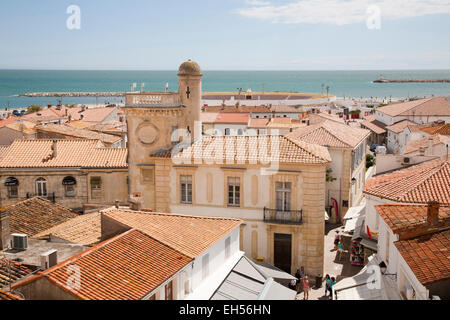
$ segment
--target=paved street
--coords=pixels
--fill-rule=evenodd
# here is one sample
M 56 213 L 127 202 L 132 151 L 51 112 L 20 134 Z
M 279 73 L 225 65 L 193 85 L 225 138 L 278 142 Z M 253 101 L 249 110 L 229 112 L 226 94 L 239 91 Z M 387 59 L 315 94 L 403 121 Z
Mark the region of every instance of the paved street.
M 334 240 L 336 233 L 343 230 L 343 226 L 327 223 L 325 231 L 324 254 L 324 275 L 328 274 L 332 277 L 335 277 L 338 282 L 343 278 L 352 276 L 358 273 L 363 268 L 361 267 L 351 265 L 349 261 L 349 253 L 347 252 L 349 244 L 344 241 L 344 253 L 340 262 L 336 257 L 337 252 L 334 248 Z M 325 297 L 325 286 L 323 285 L 319 288 L 315 288 L 316 279 L 312 277 L 309 279 L 312 288 L 309 295 L 309 300 L 326 300 L 330 297 Z M 300 292 L 295 299 L 299 300 L 303 300 L 304 296 L 303 292 Z

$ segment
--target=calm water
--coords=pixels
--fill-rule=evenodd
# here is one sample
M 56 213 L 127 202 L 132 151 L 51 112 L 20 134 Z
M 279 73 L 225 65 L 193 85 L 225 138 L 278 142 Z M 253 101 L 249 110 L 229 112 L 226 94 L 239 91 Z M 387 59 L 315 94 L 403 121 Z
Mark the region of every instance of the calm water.
M 236 88 L 251 89 L 259 92 L 264 82 L 266 91 L 282 91 L 321 92 L 321 83 L 330 86 L 330 93 L 340 97 L 346 96 L 359 97 L 391 97 L 396 98 L 450 95 L 450 83 L 405 83 L 377 84 L 371 82 L 381 76 L 390 79 L 450 79 L 450 70 L 378 71 L 205 71 L 203 79 L 203 91 L 236 91 Z M 169 82 L 169 90 L 177 91 L 177 71 L 49 71 L 27 70 L 0 70 L 0 108 L 9 107 L 25 107 L 31 104 L 40 104 L 44 105 L 57 102 L 57 98 L 37 98 L 17 97 L 16 95 L 29 92 L 58 91 L 130 91 L 132 83 L 145 83 L 145 90 L 152 90 L 164 91 L 165 82 Z M 105 99 L 111 102 L 119 102 L 121 98 L 67 98 L 62 99 L 62 104 L 81 103 L 103 103 Z

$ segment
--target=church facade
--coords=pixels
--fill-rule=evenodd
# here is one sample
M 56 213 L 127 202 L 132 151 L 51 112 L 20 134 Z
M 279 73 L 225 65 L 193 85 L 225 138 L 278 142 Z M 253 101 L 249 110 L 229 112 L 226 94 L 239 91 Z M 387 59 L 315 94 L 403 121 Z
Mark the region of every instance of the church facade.
M 200 66 L 191 60 L 180 65 L 178 76 L 178 92 L 143 92 L 127 94 L 125 111 L 128 124 L 128 162 L 130 195 L 142 199 L 142 207 L 161 212 L 168 212 L 201 216 L 232 217 L 243 219 L 244 223 L 241 227 L 240 246 L 246 255 L 256 260 L 270 263 L 292 274 L 298 267 L 304 266 L 308 274 L 315 276 L 323 273 L 326 166 L 332 161 L 327 149 L 318 145 L 293 140 L 282 135 L 232 136 L 203 135 L 201 122 L 202 72 Z

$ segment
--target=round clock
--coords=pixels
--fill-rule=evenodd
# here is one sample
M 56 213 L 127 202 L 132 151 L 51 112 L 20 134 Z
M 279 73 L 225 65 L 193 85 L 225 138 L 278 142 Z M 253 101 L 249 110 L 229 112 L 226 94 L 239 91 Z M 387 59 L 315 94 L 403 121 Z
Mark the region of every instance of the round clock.
M 146 144 L 153 144 L 156 140 L 159 134 L 159 131 L 157 127 L 151 123 L 147 122 L 140 124 L 137 130 L 137 136 L 141 143 Z

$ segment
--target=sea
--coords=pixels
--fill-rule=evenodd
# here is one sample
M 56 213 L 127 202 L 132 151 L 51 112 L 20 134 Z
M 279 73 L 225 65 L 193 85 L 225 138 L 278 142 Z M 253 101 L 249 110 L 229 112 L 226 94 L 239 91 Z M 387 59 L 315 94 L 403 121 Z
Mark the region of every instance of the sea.
M 204 92 L 237 91 L 239 87 L 245 90 L 261 91 L 264 86 L 264 91 L 283 91 L 321 93 L 323 84 L 324 88 L 329 87 L 329 93 L 341 98 L 345 97 L 362 98 L 387 98 L 400 99 L 450 95 L 450 83 L 373 83 L 373 81 L 381 77 L 389 79 L 450 79 L 450 70 L 400 70 L 346 71 L 211 71 L 205 70 L 203 74 L 202 88 Z M 20 94 L 35 92 L 119 92 L 131 91 L 133 83 L 137 84 L 137 90 L 142 89 L 146 91 L 164 91 L 165 83 L 169 83 L 169 91 L 177 91 L 177 70 L 159 71 L 106 71 L 20 70 L 0 70 L 0 110 L 7 108 L 24 108 L 30 105 L 38 105 L 57 104 L 59 99 L 62 104 L 98 104 L 123 102 L 123 97 L 65 97 L 61 98 L 51 97 L 21 97 Z

